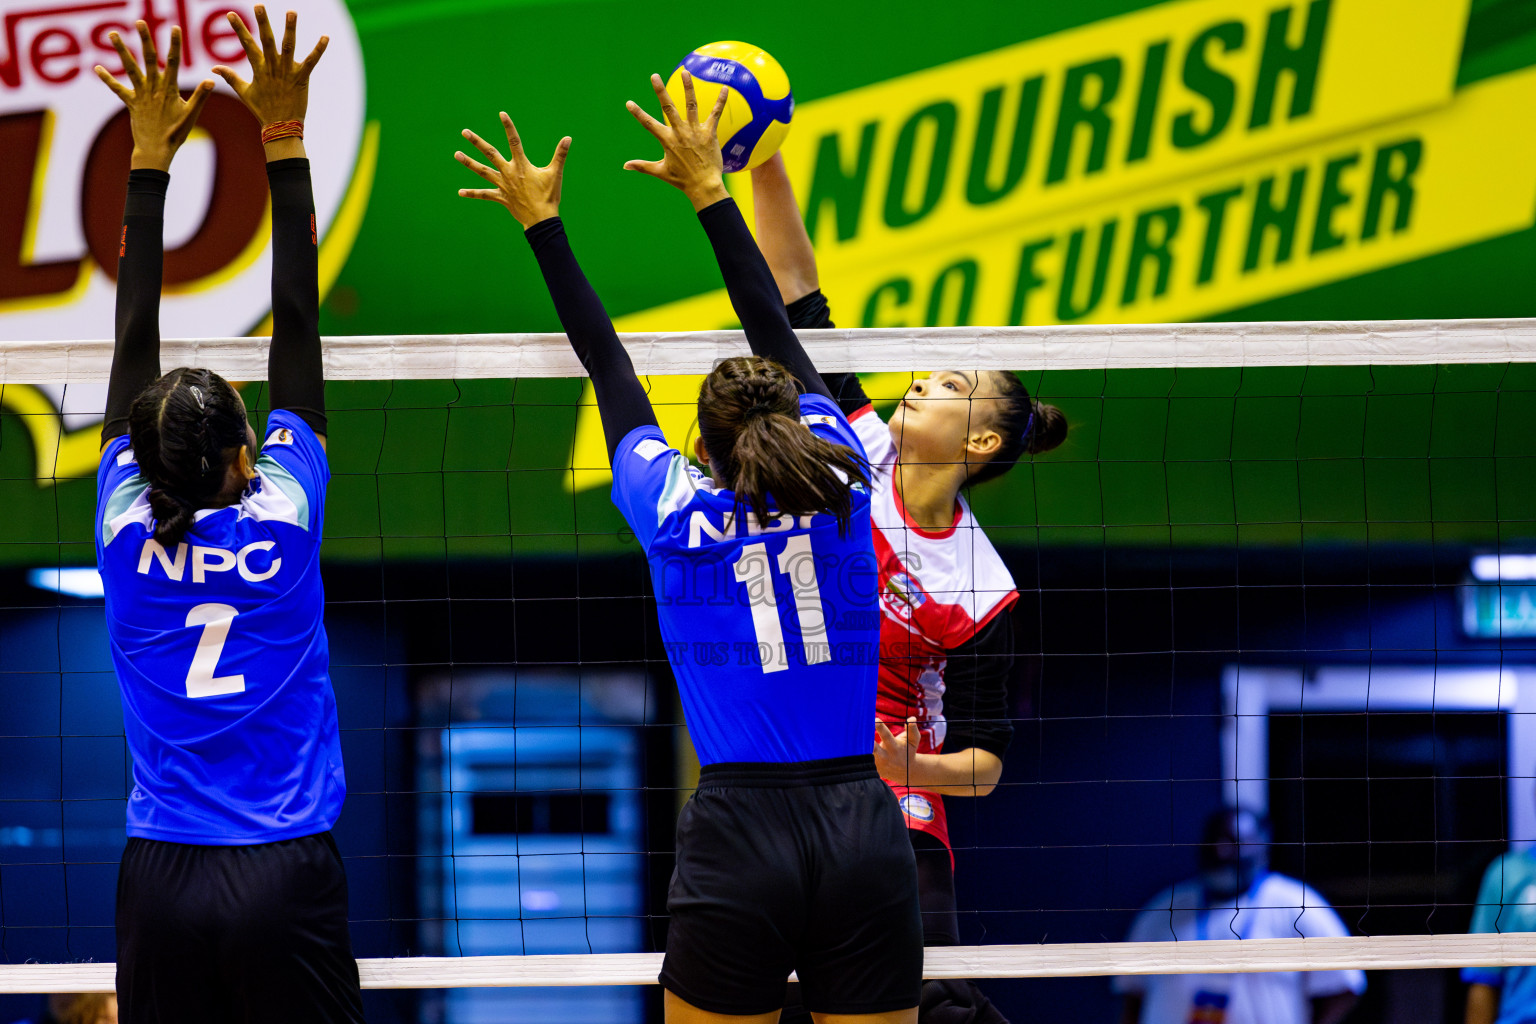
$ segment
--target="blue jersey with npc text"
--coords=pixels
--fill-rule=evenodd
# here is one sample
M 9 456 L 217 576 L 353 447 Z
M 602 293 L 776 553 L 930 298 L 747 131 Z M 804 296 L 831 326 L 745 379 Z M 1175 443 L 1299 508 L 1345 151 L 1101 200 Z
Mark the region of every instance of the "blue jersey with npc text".
M 737 509 L 734 492 L 718 488 L 667 443 L 660 428 L 646 425 L 627 434 L 614 453 L 612 496 L 648 556 L 663 642 L 676 677 L 690 733 L 701 762 L 791 762 L 869 754 L 873 748 L 879 628 L 878 569 L 872 545 L 869 492 L 861 485 L 854 489 L 852 518 L 844 534 L 833 515 L 781 516 L 760 524 L 749 508 Z M 801 398 L 802 420 L 813 433 L 863 455 L 862 445 L 835 404 L 821 395 Z
M 312 835 L 331 829 L 342 807 L 345 790 L 336 708 L 330 681 L 319 554 L 329 471 L 325 453 L 312 429 L 293 413 L 273 411 L 254 480 L 236 505 L 200 510 L 182 542 L 169 551 L 154 541 L 148 490 L 125 435 L 107 443 L 98 474 L 97 557 L 105 589 L 107 630 L 121 693 L 134 779 L 127 815 L 128 836 L 196 845 L 248 845 Z

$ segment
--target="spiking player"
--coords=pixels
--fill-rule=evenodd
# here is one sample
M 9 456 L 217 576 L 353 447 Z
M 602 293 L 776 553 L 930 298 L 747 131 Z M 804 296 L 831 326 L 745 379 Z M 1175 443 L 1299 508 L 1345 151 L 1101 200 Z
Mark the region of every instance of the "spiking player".
M 205 80 L 185 102 L 176 88 L 182 36 L 174 27 L 164 72 L 146 22 L 138 22 L 143 68 L 113 32 L 132 89 L 95 69 L 130 110 L 134 144 L 118 272 L 117 327 L 98 480 L 97 553 L 134 774 L 117 900 L 117 982 L 122 1018 L 134 1024 L 282 1024 L 362 1021 L 359 979 L 348 936 L 345 873 L 330 830 L 340 811 L 345 791 L 318 560 L 328 476 L 313 200 L 302 135 L 310 74 L 327 46 L 324 36 L 301 64 L 294 60 L 296 14 L 289 12 L 280 52 L 263 7 L 256 7 L 260 48 L 235 14 L 229 16 L 251 62 L 251 83 L 216 67 L 262 125 L 271 195 L 274 266 L 268 433 L 260 450 L 239 393 L 208 369 L 179 368 L 160 375 L 158 318 L 168 169 L 214 83 Z
M 985 796 L 997 784 L 1012 731 L 1006 708 L 1006 683 L 1014 656 L 1010 610 L 1018 597 L 1010 574 L 962 497 L 963 489 L 1003 475 L 1023 456 L 1046 452 L 1064 441 L 1068 423 L 1058 408 L 1034 400 L 1012 372 L 943 370 L 913 381 L 888 426 L 876 415 L 855 374 L 829 374 L 825 378 L 871 457 L 874 536 L 883 590 L 877 764 L 899 798 L 918 864 L 927 945 L 953 945 L 960 939 L 944 796 Z M 758 240 L 775 276 L 793 326 L 806 329 L 833 327 L 826 301 L 819 289 L 816 260 L 780 155 L 751 172 Z M 946 981 L 924 985 L 923 1019 L 961 1019 L 994 1024 L 1003 1017 L 970 981 Z
M 456 156 L 494 187 L 460 194 L 500 202 L 523 224 L 569 339 L 593 380 L 614 473 L 613 496 L 650 560 L 662 632 L 703 769 L 699 789 L 680 815 L 663 983 L 668 1021 L 768 1024 L 778 1018 L 788 972 L 798 970 L 808 1007 L 822 1020 L 914 1023 L 922 963 L 916 869 L 894 797 L 878 778 L 869 750 L 875 695 L 873 569 L 866 467 L 858 440 L 792 332 L 768 267 L 723 185 L 716 129 L 727 91 L 702 125 L 690 78 L 684 77 L 687 118 L 680 117 L 657 75 L 652 78 L 666 126 L 630 103 L 630 111 L 662 143 L 664 159 L 625 164 L 678 187 L 690 198 L 713 246 L 737 314 L 750 337 L 769 339 L 781 362 L 752 357 L 726 359 L 704 380 L 699 399 L 701 473 L 666 442 L 634 368 L 572 253 L 557 212 L 568 138 L 545 169 L 530 165 L 508 116 L 502 114 L 511 160 L 467 130 L 464 134 L 492 165 Z M 731 652 L 726 665 L 703 664 L 689 658 L 696 642 Z

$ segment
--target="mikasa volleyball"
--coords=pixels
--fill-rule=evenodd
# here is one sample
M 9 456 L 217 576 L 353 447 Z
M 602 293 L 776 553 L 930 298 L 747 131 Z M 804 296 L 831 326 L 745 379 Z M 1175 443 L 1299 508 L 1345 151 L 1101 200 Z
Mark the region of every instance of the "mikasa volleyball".
M 684 102 L 680 73 L 686 68 L 695 79 L 695 91 L 701 115 L 711 109 L 722 86 L 731 91 L 717 130 L 726 172 L 732 173 L 750 169 L 769 159 L 778 150 L 788 132 L 795 105 L 787 76 L 778 62 L 763 49 L 744 42 L 724 41 L 700 46 L 683 58 L 668 80 L 667 89 L 680 109 Z

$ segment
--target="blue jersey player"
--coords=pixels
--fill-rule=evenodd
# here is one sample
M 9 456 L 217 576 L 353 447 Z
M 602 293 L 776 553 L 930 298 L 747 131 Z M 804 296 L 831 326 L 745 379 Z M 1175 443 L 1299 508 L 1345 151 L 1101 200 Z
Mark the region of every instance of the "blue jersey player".
M 260 47 L 236 15 L 229 15 L 251 61 L 251 82 L 217 68 L 263 127 L 273 226 L 273 327 L 269 374 L 273 409 L 259 445 L 238 391 L 207 368 L 160 371 L 158 313 L 163 253 L 163 213 L 171 159 L 192 128 L 213 83 L 204 81 L 185 102 L 176 89 L 181 37 L 173 28 L 166 69 L 160 71 L 153 35 L 141 20 L 142 67 L 114 32 L 131 89 L 95 69 L 130 110 L 134 143 L 118 272 L 116 344 L 107 401 L 95 528 L 111 649 L 122 697 L 134 779 L 117 900 L 117 986 L 123 1020 L 173 1024 L 362 1021 L 359 979 L 348 936 L 345 874 L 330 831 L 346 793 L 331 681 L 318 560 L 328 479 L 313 196 L 301 133 L 310 73 L 325 49 L 325 37 L 302 63 L 294 60 L 296 16 L 290 11 L 280 52 L 263 8 L 256 7 Z
M 663 438 L 643 387 L 600 302 L 578 267 L 557 212 L 568 138 L 545 169 L 531 166 L 508 116 L 502 115 L 512 160 L 471 132 L 464 133 L 490 164 L 456 155 L 493 187 L 461 190 L 461 195 L 501 202 L 522 223 L 563 325 L 593 382 L 614 471 L 613 497 L 649 559 L 663 637 L 702 768 L 699 790 L 680 815 L 666 955 L 661 975 L 669 1024 L 711 1021 L 770 1022 L 778 1018 L 789 973 L 797 970 L 806 1006 L 820 1019 L 915 1022 L 922 962 L 915 864 L 895 798 L 877 777 L 872 756 L 879 629 L 867 467 L 859 441 L 792 332 L 769 269 L 723 185 L 716 128 L 727 90 L 703 124 L 685 71 L 686 121 L 653 75 L 668 126 L 629 106 L 665 149 L 663 160 L 625 165 L 668 181 L 689 195 L 714 248 L 736 311 L 748 335 L 780 356 L 726 358 L 704 380 L 698 401 L 700 473 Z

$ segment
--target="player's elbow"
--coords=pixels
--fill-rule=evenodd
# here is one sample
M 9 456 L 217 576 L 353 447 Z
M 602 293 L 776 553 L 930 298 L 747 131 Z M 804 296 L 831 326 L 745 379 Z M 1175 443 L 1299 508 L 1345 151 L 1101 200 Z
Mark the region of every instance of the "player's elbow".
M 1000 781 L 1003 765 L 1001 758 L 990 752 L 977 749 L 975 753 L 975 761 L 973 773 L 974 792 L 977 797 L 983 797 L 991 794 Z

